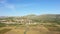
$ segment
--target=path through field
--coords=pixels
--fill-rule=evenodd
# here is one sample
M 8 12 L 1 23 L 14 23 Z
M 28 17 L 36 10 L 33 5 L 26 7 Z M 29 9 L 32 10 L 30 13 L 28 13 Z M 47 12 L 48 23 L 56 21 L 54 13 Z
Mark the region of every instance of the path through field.
M 6 34 L 60 34 L 60 30 L 59 32 L 57 31 L 51 31 L 43 25 L 40 25 L 36 26 L 29 26 L 28 28 L 24 27 L 4 27 L 10 29 L 12 29 L 6 32 L 3 33 Z M 53 30 L 53 29 L 52 28 L 52 30 Z
M 49 31 L 48 29 L 41 25 L 40 26 L 32 27 L 27 28 L 27 30 L 26 34 L 44 34 Z M 25 28 L 12 28 L 12 30 L 4 34 L 24 34 L 25 30 Z

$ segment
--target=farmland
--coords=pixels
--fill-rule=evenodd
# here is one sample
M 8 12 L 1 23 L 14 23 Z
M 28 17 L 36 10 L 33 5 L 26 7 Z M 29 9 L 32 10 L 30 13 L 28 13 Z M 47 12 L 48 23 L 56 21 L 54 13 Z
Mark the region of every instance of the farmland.
M 27 16 L 20 17 L 18 18 L 14 17 L 4 18 L 0 18 L 0 22 L 1 22 L 0 25 L 0 34 L 60 34 L 60 24 L 59 19 L 60 21 L 59 14 L 57 18 L 56 15 L 52 16 L 53 15 L 43 15 L 39 16 L 33 15 L 29 15 Z M 45 17 L 42 17 L 43 16 Z M 56 18 L 55 19 L 55 17 L 56 17 Z M 27 18 L 28 18 L 28 19 L 27 20 Z M 23 20 L 22 21 L 22 19 L 23 19 Z M 1 20 L 2 20 L 3 21 L 1 21 Z M 5 23 L 2 23 L 3 22 Z M 7 22 L 7 23 L 6 24 L 6 22 Z M 13 23 L 10 23 L 11 22 Z

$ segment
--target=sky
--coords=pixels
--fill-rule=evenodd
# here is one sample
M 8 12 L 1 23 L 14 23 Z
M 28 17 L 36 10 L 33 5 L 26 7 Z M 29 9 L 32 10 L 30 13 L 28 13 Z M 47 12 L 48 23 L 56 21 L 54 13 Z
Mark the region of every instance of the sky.
M 38 15 L 43 14 L 60 14 L 60 0 L 0 0 L 0 16 L 22 16 L 30 14 L 34 14 Z

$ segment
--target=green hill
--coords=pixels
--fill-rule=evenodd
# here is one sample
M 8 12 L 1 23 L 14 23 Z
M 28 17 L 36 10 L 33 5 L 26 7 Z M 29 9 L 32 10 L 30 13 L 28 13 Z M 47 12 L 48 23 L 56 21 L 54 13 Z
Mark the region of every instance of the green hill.
M 29 19 L 33 21 L 33 22 L 46 23 L 56 23 L 60 24 L 60 14 L 50 14 L 38 15 L 30 14 L 32 15 L 28 15 L 20 17 L 14 17 L 16 16 L 12 17 L 0 17 L 0 20 L 8 20 L 9 22 L 9 20 L 13 21 L 17 19 L 25 19 L 23 18 L 28 19 Z

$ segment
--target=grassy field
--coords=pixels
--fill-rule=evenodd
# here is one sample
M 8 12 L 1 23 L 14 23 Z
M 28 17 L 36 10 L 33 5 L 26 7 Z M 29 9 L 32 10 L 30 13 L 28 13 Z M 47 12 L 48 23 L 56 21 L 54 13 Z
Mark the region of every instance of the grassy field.
M 47 23 L 43 24 L 33 25 L 28 25 L 27 27 L 24 25 L 15 26 L 11 26 L 1 27 L 0 30 L 0 34 L 60 34 L 60 25 L 56 24 L 52 25 L 54 24 L 48 24 L 50 23 L 46 24 Z

